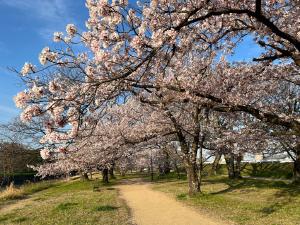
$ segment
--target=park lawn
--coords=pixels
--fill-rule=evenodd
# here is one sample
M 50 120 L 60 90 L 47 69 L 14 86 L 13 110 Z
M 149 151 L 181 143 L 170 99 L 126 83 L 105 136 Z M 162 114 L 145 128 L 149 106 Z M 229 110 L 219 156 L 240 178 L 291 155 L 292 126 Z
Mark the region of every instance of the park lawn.
M 153 184 L 153 189 L 167 193 L 178 200 L 186 204 L 212 216 L 213 217 L 220 218 L 226 221 L 231 221 L 237 224 L 246 225 L 300 225 L 300 187 L 282 182 L 278 182 L 248 179 L 236 180 L 232 181 L 223 177 L 216 177 L 204 179 L 202 189 L 203 193 L 190 197 L 188 195 L 188 189 L 186 180 L 164 179 Z
M 31 189 L 27 187 L 27 191 L 22 198 L 2 200 L 0 202 L 0 224 L 12 224 L 45 225 L 49 224 L 70 225 L 77 224 L 75 225 L 85 224 L 128 225 L 132 224 L 131 222 L 129 210 L 125 203 L 118 197 L 118 191 L 111 185 L 105 185 L 101 184 L 100 180 L 88 181 L 75 180 L 71 181 L 58 181 L 48 182 L 48 186 L 42 185 L 45 188 L 36 188 L 34 191 L 35 184 L 31 185 Z M 94 190 L 94 187 L 99 187 L 99 190 Z M 36 184 L 38 187 L 42 184 Z

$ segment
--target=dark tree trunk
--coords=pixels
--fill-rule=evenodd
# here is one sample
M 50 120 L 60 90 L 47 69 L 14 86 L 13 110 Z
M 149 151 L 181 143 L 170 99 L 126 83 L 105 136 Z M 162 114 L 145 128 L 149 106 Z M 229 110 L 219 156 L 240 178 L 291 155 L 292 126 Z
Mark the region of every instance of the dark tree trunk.
M 221 158 L 222 155 L 218 153 L 216 153 L 214 161 L 212 165 L 211 174 L 212 175 L 217 175 L 217 171 L 219 167 L 219 162 Z
M 150 166 L 151 180 L 152 182 L 154 179 L 154 173 L 153 162 L 152 153 L 151 151 L 150 162 Z
M 293 182 L 299 184 L 300 184 L 300 144 L 295 151 L 295 157 L 293 171 Z
M 125 177 L 126 174 L 125 170 L 121 170 L 120 172 L 122 177 Z
M 238 154 L 236 157 L 236 164 L 234 173 L 234 177 L 237 178 L 242 178 L 241 173 L 241 162 L 243 158 L 242 154 Z
M 109 169 L 110 180 L 111 179 L 115 179 L 116 178 L 114 174 L 114 165 L 112 165 Z
M 169 168 L 171 167 L 170 164 L 170 157 L 168 153 L 166 151 L 165 154 L 165 159 L 163 165 L 163 173 L 165 174 L 169 174 L 171 169 Z
M 88 175 L 87 173 L 82 172 L 81 175 L 81 180 L 86 181 L 84 180 L 89 180 Z
M 234 179 L 237 178 L 237 179 L 241 178 L 241 162 L 243 157 L 242 154 L 239 154 L 235 156 L 233 153 L 228 153 L 224 155 L 228 172 L 228 176 L 230 179 Z
M 161 176 L 165 175 L 163 165 L 158 165 L 159 176 Z
M 180 179 L 180 171 L 178 166 L 176 162 L 175 161 L 174 165 L 177 176 L 177 179 Z
M 228 175 L 229 179 L 234 179 L 235 177 L 234 159 L 234 157 L 233 153 L 226 153 L 224 156 L 226 162 L 226 166 L 228 171 Z
M 252 168 L 251 176 L 257 176 L 258 172 L 258 163 L 250 163 L 250 164 Z
M 103 183 L 107 183 L 105 184 L 109 183 L 109 178 L 108 174 L 109 172 L 107 168 L 103 168 L 105 169 L 102 169 L 102 177 Z

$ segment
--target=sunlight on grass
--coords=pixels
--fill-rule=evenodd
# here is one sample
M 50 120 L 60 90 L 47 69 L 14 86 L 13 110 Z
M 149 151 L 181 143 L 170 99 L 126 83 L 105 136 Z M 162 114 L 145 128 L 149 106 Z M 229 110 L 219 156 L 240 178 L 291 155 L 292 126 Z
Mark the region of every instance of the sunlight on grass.
M 2 209 L 12 206 L 19 206 L 2 212 L 0 207 L 0 224 L 5 224 L 46 225 L 58 224 L 63 225 L 76 224 L 80 225 L 81 224 L 130 225 L 132 224 L 129 212 L 129 210 L 124 202 L 118 198 L 118 194 L 117 189 L 102 184 L 99 179 L 92 181 L 86 181 L 74 180 L 62 182 L 49 182 L 49 184 L 32 184 L 21 189 L 27 193 L 26 204 L 21 203 L 26 200 L 20 200 L 12 203 L 7 201 Z M 93 191 L 93 187 L 96 182 L 99 187 L 100 192 Z
M 22 198 L 24 195 L 24 190 L 20 189 L 15 187 L 13 183 L 11 183 L 4 191 L 0 192 L 0 200 L 10 200 Z
M 57 184 L 59 182 L 57 181 L 41 181 L 43 182 L 33 183 L 29 183 L 24 185 L 20 187 L 17 187 L 12 183 L 2 191 L 0 193 L 0 202 L 3 202 L 7 200 L 11 200 L 20 199 L 25 197 L 28 195 L 44 190 Z
M 288 184 L 284 182 L 277 182 L 245 179 L 232 181 L 222 177 L 216 177 L 203 180 L 202 193 L 192 197 L 188 197 L 188 188 L 186 180 L 165 180 L 154 184 L 153 187 L 156 190 L 162 191 L 170 195 L 180 201 L 214 217 L 219 217 L 224 220 L 233 221 L 237 224 L 246 225 L 276 224 L 293 225 L 297 224 L 300 219 L 300 187 Z

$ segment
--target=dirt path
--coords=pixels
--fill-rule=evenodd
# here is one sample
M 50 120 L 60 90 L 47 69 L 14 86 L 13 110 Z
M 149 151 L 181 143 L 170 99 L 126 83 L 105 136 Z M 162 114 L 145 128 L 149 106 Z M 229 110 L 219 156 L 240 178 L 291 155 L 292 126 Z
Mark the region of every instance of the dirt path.
M 190 208 L 185 206 L 168 196 L 160 192 L 155 191 L 150 188 L 147 184 L 140 183 L 138 184 L 133 184 L 119 185 L 118 187 L 120 190 L 121 197 L 125 200 L 132 211 L 134 222 L 138 225 L 225 225 L 224 223 L 218 222 L 212 219 L 207 217 L 206 215 L 202 215 Z

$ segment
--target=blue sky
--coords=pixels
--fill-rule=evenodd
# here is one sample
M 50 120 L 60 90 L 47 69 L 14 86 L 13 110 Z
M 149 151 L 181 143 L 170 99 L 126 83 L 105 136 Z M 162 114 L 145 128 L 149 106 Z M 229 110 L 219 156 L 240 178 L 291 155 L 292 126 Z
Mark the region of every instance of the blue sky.
M 6 122 L 17 116 L 19 112 L 15 106 L 13 101 L 13 97 L 24 88 L 20 79 L 17 75 L 9 71 L 7 67 L 15 68 L 19 70 L 27 61 L 32 62 L 38 65 L 38 56 L 42 48 L 46 46 L 51 46 L 52 40 L 53 32 L 58 31 L 64 31 L 67 23 L 75 23 L 81 30 L 85 29 L 84 23 L 88 17 L 88 12 L 85 6 L 85 0 L 0 0 L 0 27 L 1 31 L 0 36 L 0 122 Z M 236 55 L 230 59 L 246 60 L 258 54 L 259 50 L 248 37 L 247 39 L 237 50 Z
M 7 69 L 9 67 L 20 69 L 26 61 L 37 63 L 39 53 L 43 47 L 51 45 L 52 41 L 53 31 L 65 31 L 65 25 L 69 23 L 74 23 L 82 29 L 84 29 L 84 23 L 88 16 L 88 12 L 84 4 L 85 0 L 0 0 L 0 85 L 0 122 L 6 122 L 14 117 L 18 116 L 18 110 L 14 105 L 13 98 L 19 91 L 23 90 L 22 83 L 18 76 Z

